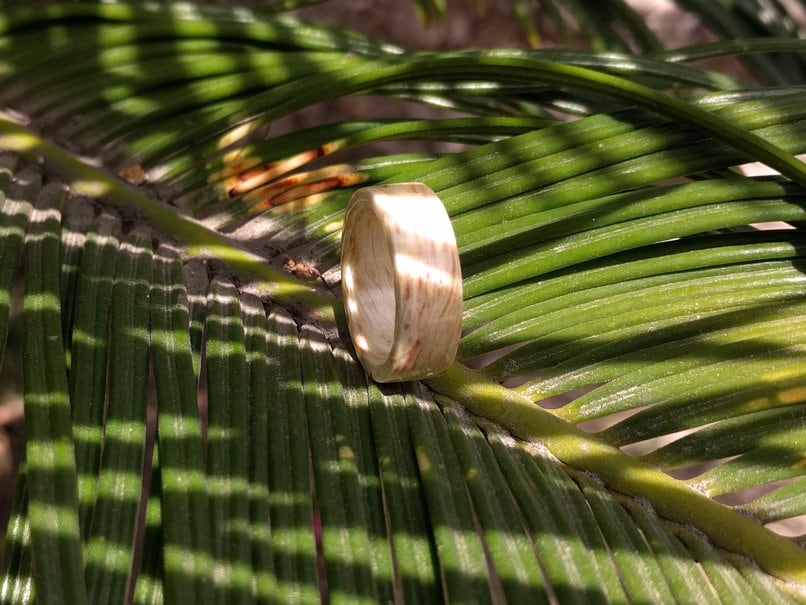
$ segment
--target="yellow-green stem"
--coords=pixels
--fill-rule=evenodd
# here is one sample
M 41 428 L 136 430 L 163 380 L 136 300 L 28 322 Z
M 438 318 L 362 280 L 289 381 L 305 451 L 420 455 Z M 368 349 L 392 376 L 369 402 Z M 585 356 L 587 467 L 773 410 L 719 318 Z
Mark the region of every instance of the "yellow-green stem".
M 574 468 L 594 473 L 611 488 L 625 494 L 646 499 L 662 517 L 695 527 L 707 535 L 718 546 L 752 558 L 769 573 L 784 580 L 806 585 L 806 552 L 791 541 L 776 534 L 750 519 L 696 491 L 664 473 L 631 457 L 627 454 L 541 408 L 531 401 L 469 369 L 456 361 L 443 375 L 425 381 L 430 388 L 455 400 L 467 407 L 471 412 L 500 424 L 524 440 L 539 442 L 564 463 Z
M 42 138 L 33 131 L 0 113 L 0 150 L 13 152 L 33 162 L 43 161 L 71 187 L 75 192 L 103 203 L 137 211 L 156 229 L 183 243 L 186 255 L 222 261 L 244 278 L 255 280 L 261 293 L 284 305 L 305 313 L 313 320 L 332 325 L 343 313 L 340 301 L 334 297 L 319 293 L 305 284 L 269 266 L 265 259 L 240 247 L 228 237 L 183 214 L 179 210 L 151 198 L 101 169 L 84 162 Z

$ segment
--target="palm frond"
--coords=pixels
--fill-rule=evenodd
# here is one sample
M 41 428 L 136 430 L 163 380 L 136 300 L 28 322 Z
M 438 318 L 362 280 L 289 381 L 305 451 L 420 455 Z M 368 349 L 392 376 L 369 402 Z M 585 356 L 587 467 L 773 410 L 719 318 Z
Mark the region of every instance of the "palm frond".
M 253 602 L 478 600 L 702 602 L 743 599 L 804 602 L 806 555 L 801 544 L 763 525 L 806 515 L 804 448 L 804 168 L 794 155 L 806 152 L 800 86 L 746 88 L 737 80 L 664 58 L 558 51 L 414 52 L 276 14 L 276 7 L 252 11 L 183 5 L 67 4 L 7 9 L 1 26 L 3 101 L 12 110 L 0 116 L 0 235 L 0 352 L 21 321 L 23 346 L 4 355 L 22 357 L 28 441 L 6 543 L 0 600 Z M 337 292 L 339 232 L 346 200 L 359 183 L 425 181 L 442 197 L 456 230 L 465 278 L 465 337 L 457 361 L 446 374 L 423 383 L 380 387 L 368 381 L 350 351 Z M 358 117 L 269 137 L 265 127 L 334 97 L 402 99 L 463 114 Z M 800 43 L 758 42 L 678 53 L 674 61 L 716 52 L 802 50 Z M 735 166 L 759 159 L 779 171 L 773 178 L 744 177 Z M 373 147 L 403 140 L 433 143 L 402 156 Z M 21 317 L 10 309 L 16 288 L 24 288 Z M 761 232 L 752 225 L 772 220 L 786 227 Z

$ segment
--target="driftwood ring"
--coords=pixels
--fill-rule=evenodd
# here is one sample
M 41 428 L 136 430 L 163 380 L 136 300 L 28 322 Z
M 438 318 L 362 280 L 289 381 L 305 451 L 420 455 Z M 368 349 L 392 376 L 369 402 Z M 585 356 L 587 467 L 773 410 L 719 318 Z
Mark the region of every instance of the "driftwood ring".
M 341 255 L 343 297 L 350 334 L 360 362 L 371 377 L 378 382 L 395 382 L 420 379 L 436 375 L 446 370 L 455 357 L 461 332 L 462 306 L 462 281 L 456 241 L 451 224 L 442 202 L 430 188 L 419 182 L 361 188 L 350 199 L 344 222 Z

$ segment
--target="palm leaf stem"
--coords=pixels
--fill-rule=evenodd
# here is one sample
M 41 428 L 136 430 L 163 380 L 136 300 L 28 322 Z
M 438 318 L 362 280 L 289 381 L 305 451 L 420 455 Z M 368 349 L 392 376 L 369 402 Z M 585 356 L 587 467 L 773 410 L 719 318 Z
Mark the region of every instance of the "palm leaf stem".
M 263 259 L 236 246 L 230 239 L 138 192 L 103 171 L 80 160 L 41 138 L 29 129 L 0 115 L 0 149 L 17 152 L 33 161 L 41 159 L 52 165 L 54 170 L 68 179 L 72 188 L 77 192 L 90 198 L 107 202 L 122 208 L 135 208 L 161 229 L 188 244 L 187 255 L 215 258 L 227 264 L 240 273 L 258 281 L 264 291 L 293 308 L 301 302 L 304 308 L 326 323 L 331 323 L 344 312 L 333 298 L 316 292 L 307 286 L 268 266 Z
M 567 465 L 596 473 L 610 487 L 626 494 L 645 498 L 659 514 L 671 520 L 697 527 L 706 533 L 714 543 L 726 549 L 752 557 L 768 572 L 780 578 L 801 584 L 806 584 L 806 553 L 793 542 L 767 531 L 764 527 L 700 493 L 687 487 L 681 482 L 652 467 L 640 462 L 614 447 L 565 422 L 509 389 L 492 382 L 458 363 L 454 363 L 445 374 L 425 381 L 431 388 L 461 403 L 472 412 L 500 424 L 522 439 L 539 442 Z

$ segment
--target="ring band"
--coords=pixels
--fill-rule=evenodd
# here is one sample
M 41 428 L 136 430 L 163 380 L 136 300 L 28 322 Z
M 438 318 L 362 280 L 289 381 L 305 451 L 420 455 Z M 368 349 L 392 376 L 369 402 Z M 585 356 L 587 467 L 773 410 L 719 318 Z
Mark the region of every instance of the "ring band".
M 343 296 L 350 334 L 360 361 L 370 376 L 377 382 L 397 382 L 425 378 L 444 372 L 456 356 L 461 331 L 462 311 L 462 279 L 457 247 L 453 229 L 442 202 L 430 188 L 419 182 L 361 188 L 352 195 L 344 220 L 341 256 Z

